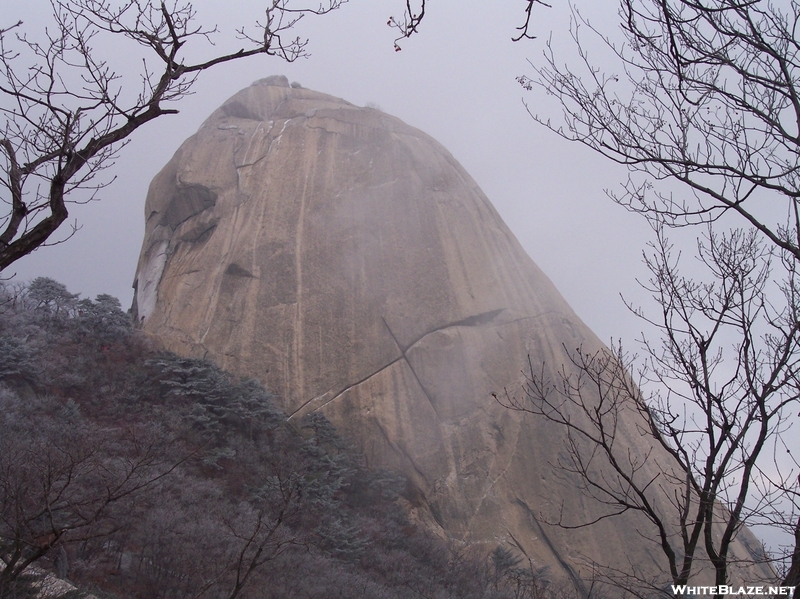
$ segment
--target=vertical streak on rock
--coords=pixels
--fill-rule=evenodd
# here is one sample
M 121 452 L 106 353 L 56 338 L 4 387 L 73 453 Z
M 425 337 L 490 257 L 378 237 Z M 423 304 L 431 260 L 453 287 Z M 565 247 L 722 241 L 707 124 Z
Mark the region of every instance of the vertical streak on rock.
M 311 150 L 312 157 L 309 161 L 309 146 L 303 147 L 305 169 L 303 175 L 303 179 L 295 238 L 295 261 L 296 283 L 296 321 L 294 338 L 295 366 L 297 370 L 295 379 L 298 390 L 302 393 L 306 393 L 305 372 L 304 339 L 305 335 L 304 324 L 304 286 L 303 282 L 304 272 L 303 268 L 304 262 L 304 247 L 308 242 L 305 233 L 305 223 L 309 201 L 313 200 L 318 162 L 316 152 Z M 314 146 L 320 141 L 317 134 L 306 141 L 313 141 Z

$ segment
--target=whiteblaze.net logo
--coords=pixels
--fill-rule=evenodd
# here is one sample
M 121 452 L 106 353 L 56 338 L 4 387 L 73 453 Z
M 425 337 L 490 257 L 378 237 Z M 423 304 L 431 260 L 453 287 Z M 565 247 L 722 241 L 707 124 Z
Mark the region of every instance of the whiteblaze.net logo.
M 673 595 L 694 596 L 710 595 L 739 596 L 754 596 L 765 595 L 794 597 L 795 593 L 795 587 L 781 586 L 732 586 L 728 585 L 712 586 L 671 585 Z

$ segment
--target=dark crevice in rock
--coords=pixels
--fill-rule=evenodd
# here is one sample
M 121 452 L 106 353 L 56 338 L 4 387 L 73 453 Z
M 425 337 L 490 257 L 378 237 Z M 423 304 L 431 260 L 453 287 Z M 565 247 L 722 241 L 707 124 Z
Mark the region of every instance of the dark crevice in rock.
M 253 274 L 236 263 L 232 263 L 228 265 L 225 271 L 225 275 L 237 277 L 250 278 L 255 278 Z
M 405 351 L 394 334 L 384 317 L 381 318 L 386 328 L 393 340 L 398 349 L 405 358 Z
M 407 460 L 417 474 L 425 483 L 427 486 L 428 482 L 424 473 L 409 455 L 395 443 L 391 439 L 387 432 L 378 419 L 373 419 L 372 421 L 376 426 L 388 445 L 389 445 L 399 458 Z M 423 491 L 415 484 L 416 489 L 422 497 L 425 502 L 425 505 L 429 505 Z
M 180 240 L 186 242 L 199 244 L 200 243 L 204 243 L 210 238 L 217 226 L 216 222 L 205 228 L 194 229 L 181 236 Z
M 505 310 L 505 308 L 498 309 L 482 313 L 442 325 L 424 333 L 411 342 L 407 347 L 401 348 L 404 353 L 418 343 L 424 338 L 436 332 L 446 329 L 456 327 L 472 327 L 484 325 L 489 323 Z
M 536 560 L 528 554 L 523 545 L 506 526 L 505 531 L 511 539 L 514 545 L 527 559 L 532 568 Z M 550 570 L 550 566 L 543 566 L 536 569 L 535 574 L 538 580 L 542 580 L 549 584 L 552 580 L 548 573 Z
M 243 104 L 236 100 L 228 102 L 221 107 L 221 111 L 227 116 L 247 120 L 263 121 L 263 119 L 258 115 L 252 112 Z
M 138 327 L 141 325 L 138 314 L 138 277 L 136 277 L 133 282 L 132 287 L 134 291 L 132 302 L 131 306 L 129 310 L 130 314 L 135 326 Z
M 343 389 L 333 397 L 329 400 L 324 403 L 319 409 L 336 400 L 345 393 L 353 388 L 358 386 L 377 375 L 381 373 L 385 369 L 390 367 L 396 363 L 402 358 L 398 357 L 386 365 L 369 375 L 354 383 L 349 385 Z
M 559 564 L 570 578 L 582 597 L 588 597 L 588 592 L 581 577 L 576 573 L 570 564 L 566 562 L 554 545 L 534 513 L 525 501 L 516 497 L 515 503 L 525 509 L 539 536 L 545 543 L 548 548 Z
M 217 198 L 217 194 L 203 185 L 195 184 L 191 185 L 181 185 L 177 188 L 167 204 L 167 208 L 161 219 L 161 224 L 167 225 L 174 230 L 183 222 L 215 205 Z
M 431 514 L 434 519 L 441 528 L 445 530 L 445 525 L 438 504 L 430 502 L 432 503 L 428 503 L 428 507 Z
M 387 432 L 381 424 L 377 419 L 373 419 L 372 421 L 375 425 L 377 429 L 380 433 L 387 445 L 396 454 L 398 458 L 404 458 L 405 454 L 391 439 Z
M 413 367 L 404 354 L 403 357 L 420 388 L 434 411 L 438 419 L 441 423 L 441 418 L 436 407 L 435 403 L 432 399 L 430 395 L 421 381 Z
M 479 326 L 490 322 L 506 309 L 504 308 L 501 308 L 486 312 L 473 316 L 468 317 L 453 324 L 450 326 L 462 326 L 466 327 Z
M 338 392 L 330 399 L 315 409 L 314 411 L 318 410 L 324 407 L 329 403 L 337 399 L 351 389 L 365 382 L 375 376 L 381 373 L 385 369 L 390 367 L 403 358 L 403 356 L 399 356 L 390 362 L 381 367 L 377 370 L 354 383 L 348 385 Z M 306 401 L 298 408 L 287 417 L 291 419 L 300 412 L 307 406 L 313 402 L 322 398 L 330 392 L 329 390 L 322 394 Z
M 435 404 L 407 357 L 405 350 L 402 348 L 393 332 L 384 318 L 382 316 L 382 320 L 393 340 L 402 354 L 402 358 L 404 359 L 416 381 L 437 416 L 437 419 L 441 421 L 438 411 Z
M 268 152 L 254 160 L 250 162 L 237 165 L 234 162 L 234 166 L 237 170 L 253 166 L 257 164 L 269 156 L 269 149 Z
M 563 313 L 555 310 L 549 310 L 535 315 L 522 317 L 518 318 L 508 321 L 499 322 L 492 325 L 494 327 L 500 327 L 509 325 L 517 323 L 523 321 L 528 320 L 537 319 L 553 314 L 558 314 L 563 315 Z

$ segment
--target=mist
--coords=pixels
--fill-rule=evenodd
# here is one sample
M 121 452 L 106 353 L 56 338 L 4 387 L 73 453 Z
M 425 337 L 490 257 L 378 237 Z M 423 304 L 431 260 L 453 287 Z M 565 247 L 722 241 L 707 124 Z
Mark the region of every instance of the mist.
M 528 60 L 538 61 L 549 38 L 569 49 L 567 6 L 537 7 L 533 29 L 540 37 L 515 43 L 510 39 L 524 18 L 521 4 L 470 3 L 469 11 L 458 1 L 437 2 L 427 15 L 419 35 L 400 43 L 402 51 L 394 51 L 396 32 L 385 23 L 404 8 L 395 0 L 350 3 L 331 15 L 301 21 L 297 34 L 309 40 L 310 57 L 291 64 L 269 57 L 254 57 L 203 73 L 189 97 L 174 105 L 181 113 L 162 117 L 137 131 L 108 174 L 114 181 L 87 205 L 71 205 L 69 223 L 78 228 L 64 243 L 40 249 L 5 271 L 19 281 L 49 275 L 86 297 L 108 292 L 130 306 L 134 273 L 144 230 L 144 202 L 149 182 L 178 148 L 226 98 L 258 79 L 280 73 L 308 88 L 337 96 L 358 105 L 372 104 L 429 134 L 449 149 L 482 188 L 531 257 L 552 280 L 581 318 L 604 340 L 621 337 L 634 341 L 642 327 L 620 300 L 620 292 L 636 301 L 639 291 L 633 278 L 644 272 L 639 255 L 650 233 L 644 221 L 612 203 L 603 192 L 625 179 L 625 171 L 534 123 L 527 111 L 556 110 L 542 90 L 525 91 L 514 78 L 532 72 Z M 200 23 L 219 24 L 218 47 L 235 49 L 234 28 L 261 16 L 256 2 L 240 2 L 235 13 L 207 1 L 196 3 Z M 38 10 L 48 12 L 48 3 L 6 2 L 6 18 L 33 23 Z M 616 28 L 615 5 L 599 1 L 591 10 L 612 30 Z M 125 48 L 107 47 L 109 61 L 116 60 L 121 72 L 132 65 Z M 63 240 L 69 231 L 65 227 L 56 237 Z

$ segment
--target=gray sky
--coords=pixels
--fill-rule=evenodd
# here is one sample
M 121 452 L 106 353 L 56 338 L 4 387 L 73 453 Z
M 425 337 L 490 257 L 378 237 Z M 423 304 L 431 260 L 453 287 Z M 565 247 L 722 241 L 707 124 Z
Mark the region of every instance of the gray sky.
M 102 194 L 102 201 L 72 208 L 70 222 L 76 220 L 81 229 L 63 245 L 41 249 L 11 268 L 21 280 L 43 275 L 54 277 L 85 297 L 108 292 L 130 306 L 134 272 L 144 228 L 143 207 L 148 183 L 174 152 L 225 99 L 254 80 L 280 73 L 306 87 L 328 93 L 360 105 L 370 102 L 433 136 L 452 152 L 483 189 L 532 258 L 546 272 L 579 315 L 604 341 L 621 336 L 632 341 L 641 327 L 623 307 L 619 293 L 636 298 L 635 275 L 642 273 L 640 252 L 650 233 L 644 222 L 610 202 L 602 191 L 621 182 L 626 173 L 579 146 L 567 143 L 533 122 L 523 104 L 523 97 L 535 111 L 548 109 L 543 91 L 524 92 L 514 77 L 532 72 L 527 60 L 539 61 L 549 32 L 568 49 L 566 3 L 536 10 L 538 40 L 511 43 L 511 38 L 524 16 L 522 1 L 440 0 L 431 3 L 420 34 L 403 42 L 400 53 L 393 50 L 394 31 L 385 24 L 390 15 L 400 16 L 404 3 L 399 0 L 353 0 L 334 15 L 305 20 L 298 32 L 310 40 L 311 57 L 289 65 L 275 58 L 255 57 L 204 73 L 190 96 L 177 105 L 180 115 L 163 117 L 136 132 L 132 141 L 123 151 L 114 170 L 117 180 Z M 226 3 L 224 10 L 209 0 L 196 3 L 201 21 L 220 24 L 219 43 L 224 47 L 235 26 L 261 16 L 257 1 Z M 31 0 L 4 0 L 5 19 L 33 24 Z M 592 17 L 610 29 L 616 28 L 616 3 L 598 0 L 591 5 Z M 109 57 L 125 49 L 108 47 Z

